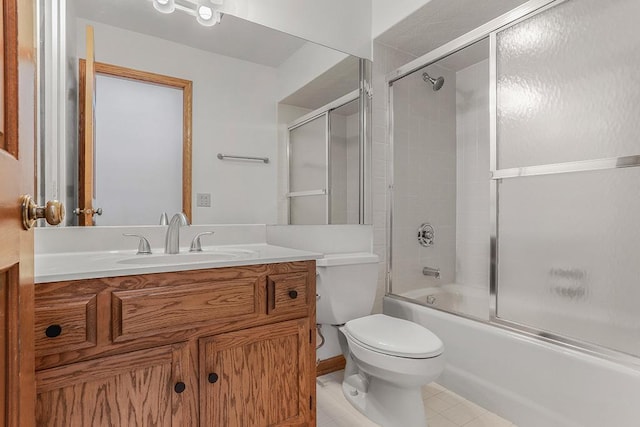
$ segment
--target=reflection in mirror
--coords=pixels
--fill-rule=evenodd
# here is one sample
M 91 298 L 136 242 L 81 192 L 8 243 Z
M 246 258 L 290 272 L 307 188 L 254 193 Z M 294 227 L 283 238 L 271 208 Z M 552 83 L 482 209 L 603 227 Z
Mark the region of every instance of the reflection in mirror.
M 362 223 L 363 192 L 355 196 L 353 188 L 362 188 L 367 175 L 361 171 L 366 137 L 361 132 L 366 114 L 359 106 L 363 100 L 352 102 L 356 109 L 335 105 L 330 114 L 326 106 L 355 91 L 356 98 L 360 97 L 361 59 L 225 14 L 217 25 L 205 26 L 186 13 L 163 14 L 156 10 L 151 1 L 62 0 L 58 2 L 39 0 L 40 39 L 39 142 L 38 188 L 39 199 L 61 199 L 70 211 L 81 206 L 79 199 L 79 61 L 85 54 L 85 27 L 90 24 L 94 29 L 96 62 L 191 81 L 193 86 L 191 187 L 192 223 L 289 223 L 290 203 L 288 147 L 290 125 L 309 113 L 325 108 L 327 124 L 323 131 L 333 142 L 329 145 L 325 137 L 317 149 L 325 153 L 324 184 L 317 189 L 326 189 L 325 217 L 303 217 L 302 223 Z M 168 193 L 170 188 L 164 184 L 162 193 L 145 184 L 145 177 L 171 170 L 173 174 L 188 173 L 182 166 L 182 138 L 174 138 L 176 145 L 159 150 L 157 136 L 125 122 L 104 130 L 102 98 L 108 98 L 97 89 L 96 131 L 95 152 L 111 158 L 117 166 L 110 166 L 107 175 L 121 179 L 120 168 L 125 164 L 156 168 L 151 172 L 141 174 L 136 181 L 137 190 L 163 202 L 153 205 L 141 202 L 142 197 L 118 195 L 108 201 L 100 201 L 102 175 L 96 170 L 95 208 L 102 207 L 105 220 L 108 213 L 113 214 L 113 225 L 134 224 L 157 224 L 163 210 L 170 216 L 181 207 L 163 203 L 170 199 L 179 200 L 180 195 Z M 267 158 L 268 162 L 218 158 L 219 154 Z M 161 151 L 173 157 L 172 165 L 160 166 L 156 157 Z M 131 208 L 136 202 L 149 216 L 136 216 Z M 140 133 L 139 138 L 126 139 L 120 133 L 125 130 Z M 146 99 L 136 108 L 150 110 L 155 102 Z M 67 225 L 78 225 L 78 216 L 68 215 Z M 114 104 L 111 110 L 121 113 L 127 110 L 124 103 L 121 108 Z M 117 143 L 127 143 L 127 149 L 113 150 Z M 358 144 L 358 168 L 353 157 Z M 178 121 L 180 114 L 164 112 Z M 313 173 L 302 164 L 302 173 Z M 353 219 L 356 211 L 360 212 L 360 219 Z M 181 185 L 172 185 L 178 192 Z
M 289 203 L 288 216 L 288 224 L 358 224 L 360 220 L 359 192 L 362 176 L 360 168 L 359 107 L 359 92 L 358 89 L 298 118 L 288 126 L 289 177 L 287 198 Z
M 191 149 L 192 81 L 101 63 L 95 63 L 95 122 L 93 159 L 86 157 L 86 150 L 80 150 L 79 167 L 79 203 L 85 211 L 92 208 L 101 214 L 87 217 L 91 223 L 84 224 L 87 215 L 79 215 L 80 225 L 136 225 L 158 223 L 162 213 L 183 211 L 189 219 L 191 215 Z M 84 121 L 87 117 L 85 103 L 79 102 L 80 136 L 79 140 L 83 140 Z M 80 59 L 80 74 L 79 85 L 82 93 L 87 81 L 85 61 Z M 85 174 L 84 167 L 93 163 L 93 174 Z M 84 200 L 84 194 L 92 194 L 93 200 Z M 118 206 L 126 206 L 126 209 L 112 209 Z

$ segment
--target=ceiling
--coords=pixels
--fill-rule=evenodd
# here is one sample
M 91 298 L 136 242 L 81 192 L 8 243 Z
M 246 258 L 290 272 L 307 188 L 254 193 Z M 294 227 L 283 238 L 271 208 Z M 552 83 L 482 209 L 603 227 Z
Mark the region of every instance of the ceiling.
M 378 37 L 376 41 L 385 45 L 410 54 L 415 57 L 421 56 L 440 46 L 509 11 L 526 2 L 526 0 L 432 0 L 425 5 Z
M 155 10 L 150 0 L 71 0 L 74 4 L 78 17 L 128 30 L 153 36 L 199 49 L 272 67 L 277 67 L 304 44 L 305 40 L 229 15 L 224 15 L 220 24 L 210 27 L 205 27 L 197 23 L 195 17 L 179 11 L 166 15 Z

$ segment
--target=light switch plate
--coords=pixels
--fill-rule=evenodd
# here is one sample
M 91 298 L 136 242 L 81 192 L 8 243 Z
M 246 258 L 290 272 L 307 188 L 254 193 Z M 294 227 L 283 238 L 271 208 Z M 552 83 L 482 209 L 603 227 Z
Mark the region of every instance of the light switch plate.
M 197 207 L 211 207 L 211 194 L 209 193 L 197 193 Z

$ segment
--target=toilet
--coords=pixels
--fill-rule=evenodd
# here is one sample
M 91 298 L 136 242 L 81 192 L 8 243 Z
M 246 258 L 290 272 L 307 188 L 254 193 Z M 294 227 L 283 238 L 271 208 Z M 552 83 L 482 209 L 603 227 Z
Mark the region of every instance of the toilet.
M 343 254 L 327 254 L 324 258 L 317 260 L 317 324 L 339 326 L 341 348 L 346 360 L 345 372 L 342 387 L 345 397 L 353 406 L 370 419 L 384 427 L 427 427 L 421 390 L 422 386 L 434 381 L 444 369 L 443 343 L 437 336 L 427 329 L 415 323 L 381 314 L 370 315 L 376 293 L 378 273 L 378 256 L 368 253 L 347 253 Z

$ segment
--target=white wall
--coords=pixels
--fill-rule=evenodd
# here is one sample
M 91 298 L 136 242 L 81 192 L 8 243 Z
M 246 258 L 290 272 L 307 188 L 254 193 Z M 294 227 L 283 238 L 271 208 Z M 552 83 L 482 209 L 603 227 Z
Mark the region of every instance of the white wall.
M 127 67 L 168 75 L 193 81 L 193 223 L 275 223 L 277 218 L 277 113 L 276 69 L 191 48 L 183 45 L 97 23 L 91 23 L 95 29 L 96 60 Z M 255 156 L 266 156 L 273 160 L 268 164 L 243 162 L 221 161 L 216 158 L 218 152 Z M 212 208 L 197 208 L 195 201 L 196 193 L 212 193 Z M 84 52 L 84 34 L 86 21 L 78 20 L 78 52 Z
M 222 11 L 259 24 L 287 33 L 360 57 L 368 59 L 372 59 L 371 30 L 372 4 L 370 0 L 324 0 L 320 1 L 314 0 L 225 0 Z
M 278 100 L 281 100 L 292 94 L 349 56 L 347 54 L 318 45 L 314 43 L 306 43 L 282 63 L 278 68 Z
M 388 96 L 385 81 L 386 74 L 390 72 L 413 59 L 412 56 L 374 42 L 374 58 L 372 73 L 372 80 L 374 95 L 372 102 L 372 197 L 373 227 L 374 225 L 373 242 L 374 251 L 380 258 L 379 275 L 376 299 L 373 312 L 382 312 L 382 298 L 385 292 L 385 268 L 387 247 L 386 243 L 387 223 L 387 188 L 389 181 L 389 159 L 390 161 L 387 121 L 388 114 L 387 103 Z

